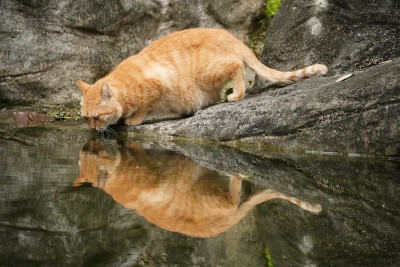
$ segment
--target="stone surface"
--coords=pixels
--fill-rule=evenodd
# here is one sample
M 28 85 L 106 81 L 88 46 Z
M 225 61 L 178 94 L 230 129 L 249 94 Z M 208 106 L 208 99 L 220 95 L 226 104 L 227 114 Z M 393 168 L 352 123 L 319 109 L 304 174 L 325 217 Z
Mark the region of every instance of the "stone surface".
M 14 103 L 43 103 L 52 104 L 79 101 L 80 93 L 75 84 L 76 79 L 83 79 L 89 82 L 93 82 L 107 73 L 124 58 L 136 53 L 153 40 L 174 31 L 192 27 L 225 27 L 244 40 L 251 25 L 251 19 L 261 11 L 263 0 L 254 0 L 241 3 L 234 0 L 214 1 L 145 0 L 127 1 L 83 1 L 63 0 L 59 1 L 13 0 L 0 1 L 0 101 Z
M 283 0 L 277 14 L 272 21 L 267 31 L 262 61 L 271 67 L 286 70 L 298 68 L 315 63 L 322 63 L 327 65 L 332 73 L 340 73 L 344 71 L 351 71 L 367 67 L 389 59 L 400 57 L 400 7 L 400 2 L 396 0 L 377 1 L 369 0 L 353 0 L 349 1 L 337 0 L 301 0 L 295 1 Z
M 128 128 L 131 132 L 153 132 L 164 135 L 210 138 L 227 141 L 240 139 L 244 141 L 266 144 L 293 149 L 316 150 L 344 153 L 378 154 L 390 156 L 400 155 L 400 123 L 398 117 L 400 113 L 400 59 L 392 62 L 368 68 L 341 82 L 335 82 L 341 75 L 326 77 L 315 78 L 289 86 L 266 91 L 256 96 L 249 96 L 240 102 L 219 104 L 197 112 L 194 116 L 186 119 L 167 121 Z

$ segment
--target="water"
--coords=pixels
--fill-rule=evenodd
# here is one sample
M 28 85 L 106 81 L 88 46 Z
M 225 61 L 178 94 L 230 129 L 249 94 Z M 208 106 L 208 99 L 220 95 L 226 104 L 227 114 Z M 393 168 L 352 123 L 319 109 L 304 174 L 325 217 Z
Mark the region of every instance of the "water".
M 400 163 L 396 162 L 321 156 L 264 153 L 263 157 L 250 154 L 234 148 L 208 143 L 201 144 L 188 141 L 174 142 L 160 139 L 140 140 L 125 138 L 121 140 L 96 140 L 75 126 L 56 123 L 31 127 L 13 128 L 8 125 L 0 127 L 0 266 L 400 266 Z M 298 198 L 300 206 L 283 199 L 267 199 L 276 196 Z M 317 213 L 320 204 L 323 211 Z

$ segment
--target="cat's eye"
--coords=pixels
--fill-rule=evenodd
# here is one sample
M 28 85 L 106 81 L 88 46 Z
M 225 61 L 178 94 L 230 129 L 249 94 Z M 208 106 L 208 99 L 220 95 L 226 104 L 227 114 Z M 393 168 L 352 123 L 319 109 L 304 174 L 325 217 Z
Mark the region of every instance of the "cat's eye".
M 100 120 L 100 116 L 96 116 L 92 118 L 95 120 L 96 121 Z

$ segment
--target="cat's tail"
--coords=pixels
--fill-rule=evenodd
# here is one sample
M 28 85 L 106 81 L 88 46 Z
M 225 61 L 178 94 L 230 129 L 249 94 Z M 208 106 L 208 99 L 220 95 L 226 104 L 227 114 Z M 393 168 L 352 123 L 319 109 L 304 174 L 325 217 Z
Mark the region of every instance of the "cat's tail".
M 239 206 L 237 218 L 238 221 L 245 217 L 247 213 L 257 205 L 270 200 L 275 199 L 282 199 L 292 203 L 296 205 L 302 209 L 312 213 L 318 214 L 323 209 L 319 203 L 314 205 L 308 202 L 300 200 L 294 197 L 287 195 L 281 193 L 271 189 L 266 189 L 252 196 L 246 201 Z
M 276 191 L 271 189 L 266 189 L 252 196 L 245 202 L 240 206 L 240 209 L 245 209 L 246 211 L 247 207 L 248 206 L 252 208 L 256 205 L 273 199 L 282 199 L 292 203 L 303 209 L 312 213 L 319 213 L 322 209 L 321 205 L 319 204 L 314 205 L 309 203 L 310 202 L 303 201 L 296 198 Z
M 261 63 L 250 49 L 247 49 L 244 56 L 244 62 L 254 71 L 260 76 L 265 79 L 273 83 L 285 85 L 283 84 L 289 84 L 304 79 L 314 76 L 322 75 L 326 74 L 328 70 L 326 66 L 321 64 L 315 64 L 298 70 L 287 72 L 282 72 L 268 67 Z

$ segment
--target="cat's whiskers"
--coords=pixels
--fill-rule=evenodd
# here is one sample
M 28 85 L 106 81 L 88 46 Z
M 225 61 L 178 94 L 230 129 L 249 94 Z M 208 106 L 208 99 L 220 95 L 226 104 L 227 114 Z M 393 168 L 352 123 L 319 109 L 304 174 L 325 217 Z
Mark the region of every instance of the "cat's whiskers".
M 115 139 L 119 137 L 117 131 L 109 127 L 107 127 L 107 131 L 111 136 L 111 137 Z
M 112 139 L 117 139 L 119 137 L 117 132 L 113 129 L 109 127 L 104 127 L 99 130 L 100 136 L 100 138 L 105 140 Z
M 83 132 L 90 132 L 90 129 L 88 125 L 86 124 L 84 124 L 80 126 L 79 129 Z

